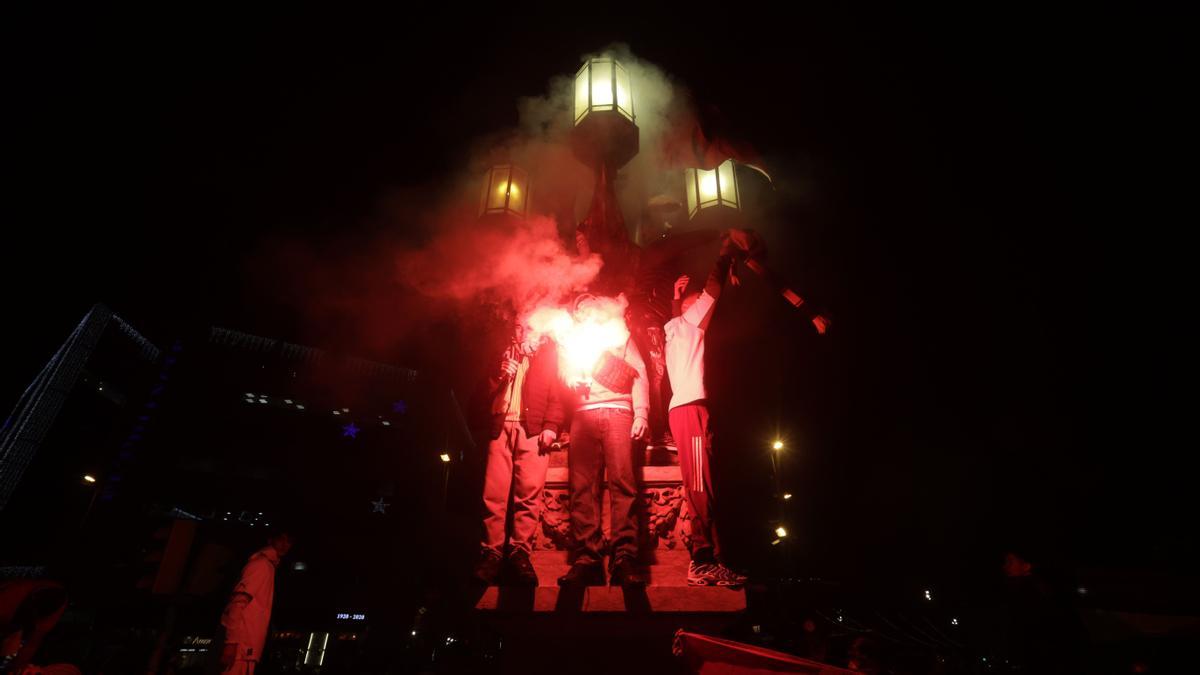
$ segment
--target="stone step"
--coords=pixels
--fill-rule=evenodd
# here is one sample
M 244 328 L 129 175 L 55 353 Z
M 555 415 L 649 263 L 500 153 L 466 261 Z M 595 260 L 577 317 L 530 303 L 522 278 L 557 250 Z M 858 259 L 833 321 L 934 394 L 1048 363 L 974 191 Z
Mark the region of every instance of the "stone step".
M 648 566 L 649 584 L 643 589 L 625 589 L 618 587 L 591 587 L 569 591 L 557 587 L 557 579 L 569 569 L 566 551 L 535 551 L 530 557 L 539 578 L 539 587 L 530 589 L 488 587 L 476 605 L 477 609 L 485 610 L 546 612 L 553 611 L 619 612 L 626 611 L 655 612 L 734 612 L 744 610 L 746 605 L 744 591 L 713 587 L 692 587 L 687 585 L 688 555 L 686 551 L 656 551 L 654 563 Z
M 641 589 L 628 589 L 607 586 L 568 590 L 552 587 L 540 586 L 536 588 L 512 588 L 488 587 L 475 606 L 480 610 L 511 612 L 570 612 L 713 613 L 739 612 L 746 608 L 744 591 L 713 587 L 648 587 Z
M 667 466 L 642 466 L 641 475 L 643 485 L 650 486 L 682 484 L 681 469 L 677 464 Z M 568 466 L 552 466 L 547 469 L 546 484 L 550 487 L 566 487 L 568 480 Z
M 646 567 L 650 587 L 687 587 L 687 574 L 690 558 L 686 551 L 653 551 L 653 561 Z M 530 558 L 539 578 L 539 585 L 543 587 L 557 587 L 556 580 L 568 571 L 569 567 L 567 552 L 554 550 L 533 551 Z

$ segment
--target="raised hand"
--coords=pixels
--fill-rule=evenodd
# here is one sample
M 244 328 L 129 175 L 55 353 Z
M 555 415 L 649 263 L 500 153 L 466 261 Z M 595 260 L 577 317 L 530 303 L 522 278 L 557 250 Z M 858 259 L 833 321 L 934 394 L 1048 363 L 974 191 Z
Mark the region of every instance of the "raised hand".
M 686 290 L 687 287 L 690 282 L 690 277 L 687 275 L 681 275 L 674 283 L 674 299 L 677 300 L 681 299 L 683 294 Z

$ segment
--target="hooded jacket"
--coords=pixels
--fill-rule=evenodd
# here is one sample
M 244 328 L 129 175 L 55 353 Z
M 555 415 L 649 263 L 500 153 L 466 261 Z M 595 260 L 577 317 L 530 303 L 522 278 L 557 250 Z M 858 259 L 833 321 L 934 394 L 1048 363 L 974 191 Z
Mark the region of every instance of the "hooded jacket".
M 272 608 L 275 572 L 280 560 L 279 553 L 270 545 L 252 555 L 246 564 L 221 619 L 226 632 L 225 643 L 237 643 L 237 660 L 261 661 Z

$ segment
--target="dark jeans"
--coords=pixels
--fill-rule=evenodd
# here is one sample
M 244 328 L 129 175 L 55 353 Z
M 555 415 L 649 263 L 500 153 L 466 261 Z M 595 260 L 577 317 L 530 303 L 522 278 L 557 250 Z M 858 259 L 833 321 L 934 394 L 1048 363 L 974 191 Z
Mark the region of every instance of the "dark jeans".
M 575 561 L 584 563 L 601 562 L 603 555 L 603 535 L 601 525 L 602 503 L 602 480 L 606 470 L 611 503 L 610 533 L 614 558 L 625 555 L 637 557 L 637 518 L 636 507 L 637 489 L 631 435 L 633 412 L 624 409 L 600 408 L 575 412 L 571 428 L 571 447 L 568 456 L 569 470 L 571 527 L 576 549 Z

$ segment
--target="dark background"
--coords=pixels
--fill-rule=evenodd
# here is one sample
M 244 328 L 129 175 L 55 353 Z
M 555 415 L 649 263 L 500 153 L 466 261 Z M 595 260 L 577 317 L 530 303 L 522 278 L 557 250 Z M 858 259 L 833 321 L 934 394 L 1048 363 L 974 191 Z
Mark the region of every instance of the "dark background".
M 769 12 L 762 6 L 737 8 L 733 19 L 613 8 L 599 28 L 562 7 L 416 19 L 413 10 L 377 13 L 199 9 L 166 13 L 93 8 L 11 17 L 6 27 L 5 197 L 0 261 L 5 317 L 0 402 L 13 402 L 91 304 L 101 300 L 161 345 L 189 326 L 216 324 L 429 371 L 454 360 L 400 316 L 378 316 L 396 282 L 383 267 L 376 285 L 354 265 L 381 238 L 418 238 L 418 224 L 396 216 L 396 195 L 427 208 L 444 178 L 460 173 L 478 138 L 516 124 L 516 98 L 543 93 L 549 76 L 575 71 L 580 55 L 620 40 L 726 113 L 733 130 L 760 149 L 777 178 L 771 214 L 761 225 L 775 266 L 831 311 L 837 330 L 818 340 L 784 304 L 749 285 L 723 303 L 714 329 L 712 370 L 730 495 L 752 495 L 766 487 L 766 444 L 778 431 L 789 440 L 785 471 L 795 499 L 796 560 L 805 571 L 849 580 L 958 578 L 995 572 L 1003 547 L 1018 544 L 1063 567 L 1130 567 L 1183 572 L 1197 563 L 1185 472 L 1192 355 L 1186 351 L 1189 210 L 1181 210 L 1186 176 L 1182 23 L 1159 17 L 1024 8 L 895 10 L 879 13 Z M 761 504 L 748 497 L 725 517 L 745 522 L 734 542 L 752 559 L 769 535 Z M 359 284 L 376 304 L 315 308 L 306 301 L 315 287 Z M 280 264 L 290 247 L 317 253 L 311 267 Z M 468 373 L 438 372 L 450 382 Z

